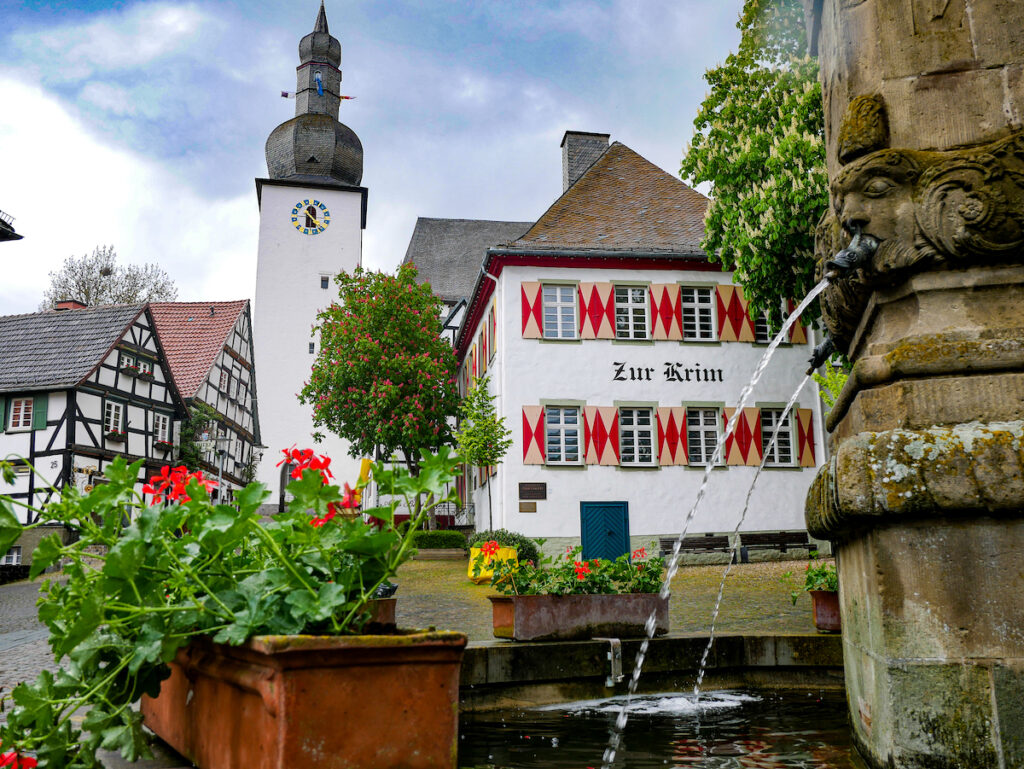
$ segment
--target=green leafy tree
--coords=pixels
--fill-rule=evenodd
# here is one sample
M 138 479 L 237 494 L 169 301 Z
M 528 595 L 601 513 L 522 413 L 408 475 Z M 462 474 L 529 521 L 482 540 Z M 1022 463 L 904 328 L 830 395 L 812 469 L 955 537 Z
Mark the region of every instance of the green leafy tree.
M 212 407 L 202 401 L 196 401 L 189 409 L 188 418 L 182 423 L 179 435 L 179 461 L 192 471 L 203 469 L 203 463 L 204 451 L 200 448 L 199 441 L 203 440 L 203 434 L 207 433 L 212 437 L 216 434 L 217 426 L 222 418 Z
M 695 121 L 697 132 L 681 164 L 680 175 L 693 183 L 710 182 L 713 196 L 705 221 L 704 251 L 734 273 L 734 281 L 743 285 L 754 312 L 768 312 L 774 322 L 780 321 L 782 300 L 803 297 L 813 286 L 814 230 L 829 201 L 825 162 L 824 121 L 817 61 L 806 55 L 806 38 L 801 0 L 746 0 L 737 26 L 742 34 L 738 51 L 729 55 L 724 64 L 705 73 L 710 90 Z
M 455 386 L 456 361 L 452 348 L 442 338 L 440 301 L 427 285 L 416 284 L 416 267 L 402 264 L 395 275 L 363 270 L 338 275 L 339 301 L 320 313 L 314 333 L 320 335 L 320 348 L 309 379 L 300 393 L 300 401 L 312 405 L 317 440 L 323 437 L 320 427 L 349 441 L 351 456 L 374 456 L 378 451 L 387 459 L 399 453 L 411 472 L 418 472 L 419 452 L 451 444 L 452 438 L 448 418 L 457 415 L 459 399 Z
M 830 413 L 849 377 L 849 370 L 841 366 L 830 364 L 823 367 L 824 375 L 816 371 L 811 375 L 815 382 L 819 385 L 821 398 L 824 404 L 826 416 Z
M 78 300 L 89 306 L 156 301 L 174 301 L 177 297 L 177 289 L 171 277 L 156 264 L 149 263 L 142 265 L 118 265 L 114 246 L 97 246 L 90 255 L 67 258 L 60 270 L 49 273 L 50 285 L 44 293 L 39 310 L 50 310 L 58 302 L 64 300 Z
M 494 399 L 489 390 L 489 376 L 475 377 L 471 388 L 460 406 L 461 423 L 455 435 L 459 455 L 470 465 L 485 468 L 490 468 L 500 464 L 512 443 L 511 431 L 505 427 L 505 417 L 498 417 L 494 405 Z M 491 483 L 487 483 L 489 529 L 492 513 Z

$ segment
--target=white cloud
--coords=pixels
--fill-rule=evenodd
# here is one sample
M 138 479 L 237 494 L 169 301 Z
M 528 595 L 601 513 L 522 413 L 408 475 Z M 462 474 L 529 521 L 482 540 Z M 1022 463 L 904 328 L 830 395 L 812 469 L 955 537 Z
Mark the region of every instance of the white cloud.
M 254 193 L 229 199 L 206 198 L 177 179 L 172 172 L 133 152 L 109 148 L 93 136 L 53 98 L 41 94 L 35 86 L 0 77 L 0 101 L 6 108 L 0 115 L 0 145 L 17 150 L 6 153 L 4 173 L 0 177 L 0 208 L 16 217 L 15 227 L 24 240 L 0 244 L 0 257 L 4 264 L 4 279 L 0 285 L 0 314 L 34 311 L 48 282 L 48 272 L 59 269 L 66 257 L 90 252 L 98 244 L 113 244 L 123 262 L 160 264 L 177 282 L 181 299 L 227 299 L 251 297 L 254 286 L 258 217 Z M 31 122 L 17 118 L 32 114 Z
M 157 59 L 198 44 L 197 34 L 203 26 L 218 25 L 215 19 L 191 4 L 145 3 L 129 7 L 123 11 L 109 13 L 85 24 L 70 24 L 40 32 L 15 33 L 10 39 L 26 58 L 54 62 L 54 66 L 45 73 L 48 80 L 55 81 L 76 81 L 90 77 L 95 73 L 138 69 Z

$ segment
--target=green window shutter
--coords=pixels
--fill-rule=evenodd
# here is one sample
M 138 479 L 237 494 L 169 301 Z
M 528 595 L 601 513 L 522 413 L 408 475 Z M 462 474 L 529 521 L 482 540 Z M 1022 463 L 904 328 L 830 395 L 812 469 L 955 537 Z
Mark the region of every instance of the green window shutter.
M 6 416 L 6 397 L 0 394 L 0 433 L 5 432 L 6 428 L 7 421 Z
M 32 424 L 32 430 L 41 430 L 46 428 L 47 424 L 48 393 L 33 397 Z

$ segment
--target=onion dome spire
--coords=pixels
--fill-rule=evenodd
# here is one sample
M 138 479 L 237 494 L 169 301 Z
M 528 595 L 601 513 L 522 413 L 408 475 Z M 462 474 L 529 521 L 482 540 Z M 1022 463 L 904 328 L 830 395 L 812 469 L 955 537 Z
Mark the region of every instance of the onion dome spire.
M 359 185 L 362 173 L 362 146 L 355 133 L 337 120 L 341 101 L 341 43 L 330 34 L 324 4 L 322 0 L 312 32 L 302 37 L 298 47 L 300 63 L 297 69 L 296 108 L 295 117 L 277 127 L 268 138 L 266 152 L 269 176 L 274 179 L 302 177 L 321 177 L 353 185 Z

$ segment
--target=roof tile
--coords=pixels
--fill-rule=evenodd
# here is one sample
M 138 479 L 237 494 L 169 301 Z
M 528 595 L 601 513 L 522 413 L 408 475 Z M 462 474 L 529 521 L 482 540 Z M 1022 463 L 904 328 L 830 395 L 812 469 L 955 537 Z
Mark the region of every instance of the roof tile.
M 249 305 L 247 300 L 215 302 L 157 302 L 149 305 L 172 376 L 182 397 L 188 399 L 195 397 L 200 387 L 225 344 L 240 314 Z

